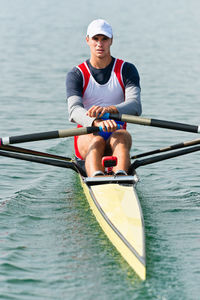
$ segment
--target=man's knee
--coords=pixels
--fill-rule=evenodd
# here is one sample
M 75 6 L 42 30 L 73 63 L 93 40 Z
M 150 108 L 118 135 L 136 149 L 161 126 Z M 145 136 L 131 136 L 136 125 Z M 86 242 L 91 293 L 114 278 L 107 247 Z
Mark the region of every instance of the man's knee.
M 123 130 L 118 130 L 113 133 L 110 140 L 111 145 L 116 146 L 118 144 L 122 144 L 126 146 L 126 147 L 130 149 L 132 144 L 132 139 L 130 133 L 126 130 L 125 130 L 121 129 Z

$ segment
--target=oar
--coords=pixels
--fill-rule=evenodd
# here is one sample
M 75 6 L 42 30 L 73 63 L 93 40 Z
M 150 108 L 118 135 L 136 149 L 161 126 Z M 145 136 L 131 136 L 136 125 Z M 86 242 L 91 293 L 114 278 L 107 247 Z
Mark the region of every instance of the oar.
M 32 150 L 19 147 L 14 146 L 10 146 L 9 145 L 5 146 L 1 146 L 0 149 L 5 151 L 18 153 L 27 154 L 35 156 L 39 156 L 44 157 L 56 159 L 67 161 L 71 161 L 71 158 L 58 155 L 56 155 L 39 151 Z
M 134 170 L 139 167 L 151 164 L 169 159 L 180 156 L 184 155 L 198 151 L 200 151 L 200 146 L 195 146 L 187 149 L 176 151 L 174 152 L 161 155 L 157 155 L 157 156 L 144 159 L 139 160 L 135 160 L 131 165 L 129 169 L 129 174 L 133 174 Z
M 80 127 L 82 128 L 77 128 L 60 130 L 43 132 L 38 133 L 34 133 L 22 135 L 8 137 L 4 137 L 0 138 L 0 146 L 3 145 L 7 145 L 11 144 L 29 142 L 43 140 L 51 139 L 68 137 L 81 135 L 93 133 L 97 132 L 102 131 L 102 127 Z
M 178 130 L 183 131 L 196 133 L 200 133 L 200 125 L 193 125 L 181 123 L 170 121 L 155 119 L 153 119 L 141 117 L 131 115 L 123 114 L 113 114 L 106 113 L 103 117 L 125 122 L 130 123 L 142 125 L 157 127 L 169 129 Z
M 1 156 L 18 159 L 42 164 L 48 165 L 65 168 L 69 168 L 84 175 L 83 171 L 75 162 L 66 160 L 67 161 L 64 161 L 62 155 L 61 157 L 57 156 L 50 158 L 46 157 L 45 153 L 41 157 L 41 153 L 37 155 L 32 153 L 27 154 L 21 153 L 14 151 L 3 150 L 2 151 L 3 147 L 0 147 L 0 156 Z
M 178 149 L 187 147 L 195 145 L 200 144 L 200 139 L 196 139 L 194 140 L 188 141 L 176 144 L 166 147 L 150 151 L 139 154 L 132 156 L 131 155 L 131 159 L 135 159 L 151 155 L 155 155 L 156 154 L 165 152 Z

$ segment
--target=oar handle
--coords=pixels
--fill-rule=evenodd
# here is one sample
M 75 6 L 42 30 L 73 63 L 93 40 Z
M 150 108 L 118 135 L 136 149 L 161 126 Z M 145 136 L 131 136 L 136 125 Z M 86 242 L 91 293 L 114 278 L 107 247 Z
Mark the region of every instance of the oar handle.
M 155 119 L 153 119 L 141 117 L 131 115 L 123 114 L 111 114 L 108 113 L 104 114 L 104 117 L 112 119 L 124 122 L 142 125 L 149 126 L 157 127 L 175 130 L 190 132 L 195 133 L 200 133 L 200 125 L 193 125 L 181 123 L 170 121 Z

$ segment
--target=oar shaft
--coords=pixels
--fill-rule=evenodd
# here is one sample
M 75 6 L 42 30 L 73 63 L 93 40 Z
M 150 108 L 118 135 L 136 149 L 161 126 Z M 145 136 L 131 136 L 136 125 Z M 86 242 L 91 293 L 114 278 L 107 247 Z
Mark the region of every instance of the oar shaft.
M 137 168 L 141 166 L 143 166 L 151 164 L 162 161 L 173 158 L 184 155 L 192 153 L 198 151 L 200 151 L 200 146 L 194 146 L 187 149 L 181 150 L 174 152 L 161 155 L 155 156 L 156 157 L 145 158 L 147 159 L 136 160 L 131 166 L 129 170 L 130 174 L 131 173 Z
M 49 158 L 62 160 L 67 161 L 71 161 L 71 158 L 58 155 L 56 155 L 39 151 L 32 150 L 19 147 L 7 145 L 5 147 L 4 145 L 0 147 L 0 150 L 11 152 L 26 154 L 37 156 L 45 157 Z
M 199 126 L 192 125 L 188 124 L 181 123 L 169 121 L 155 119 L 151 119 L 151 121 L 150 126 L 157 127 L 159 127 L 169 129 L 182 131 L 196 133 L 200 133 L 199 128 Z
M 200 133 L 200 126 L 181 123 L 163 120 L 146 118 L 130 115 L 125 114 L 119 115 L 121 114 L 109 114 L 109 118 L 116 120 L 117 120 L 130 123 L 156 127 L 170 129 L 176 130 L 189 132 L 196 133 Z
M 177 144 L 176 144 L 166 147 L 154 150 L 139 154 L 132 156 L 131 159 L 135 159 L 140 158 L 145 156 L 154 155 L 160 153 L 169 151 L 174 150 L 191 146 L 195 145 L 200 144 L 200 139 L 195 139 L 197 140 L 193 140 L 184 142 Z
M 60 130 L 45 132 L 28 134 L 15 136 L 7 137 L 0 138 L 0 146 L 2 145 L 6 145 L 20 143 L 36 141 L 43 140 L 51 139 L 68 137 L 93 133 L 98 132 L 100 131 L 99 127 L 82 127 L 80 128 L 76 128 L 70 129 Z
M 52 159 L 44 157 L 37 157 L 30 155 L 18 153 L 15 153 L 7 151 L 0 150 L 0 156 L 3 156 L 11 158 L 33 162 L 43 164 L 60 167 L 64 168 L 68 168 L 72 169 L 77 172 L 78 171 L 78 167 L 71 161 L 65 161 L 57 159 Z

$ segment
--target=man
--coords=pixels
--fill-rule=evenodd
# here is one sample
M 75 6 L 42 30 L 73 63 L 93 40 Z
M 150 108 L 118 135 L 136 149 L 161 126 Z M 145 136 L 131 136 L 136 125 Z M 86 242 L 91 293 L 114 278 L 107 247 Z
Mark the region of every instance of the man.
M 90 59 L 74 68 L 68 73 L 66 82 L 69 117 L 70 121 L 75 122 L 81 126 L 101 126 L 104 132 L 96 134 L 91 134 L 75 137 L 75 153 L 78 158 L 85 160 L 85 167 L 88 176 L 96 176 L 105 174 L 101 161 L 104 155 L 112 155 L 118 158 L 118 165 L 113 169 L 116 175 L 123 175 L 127 174 L 130 163 L 130 157 L 129 152 L 131 148 L 132 141 L 131 136 L 126 129 L 126 124 L 121 124 L 121 128 L 117 130 L 117 122 L 111 119 L 105 120 L 101 118 L 106 113 L 117 113 L 141 115 L 140 86 L 140 81 L 138 72 L 134 65 L 115 58 L 111 56 L 110 50 L 113 40 L 113 35 L 111 26 L 104 20 L 98 19 L 91 22 L 88 27 L 87 32 L 86 41 L 90 49 Z

